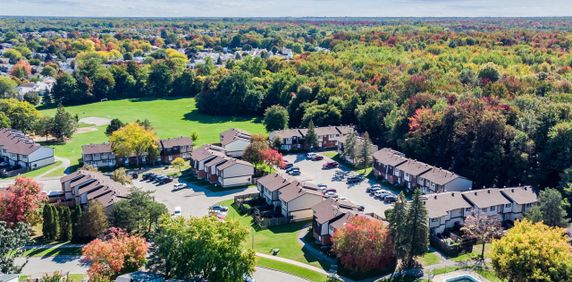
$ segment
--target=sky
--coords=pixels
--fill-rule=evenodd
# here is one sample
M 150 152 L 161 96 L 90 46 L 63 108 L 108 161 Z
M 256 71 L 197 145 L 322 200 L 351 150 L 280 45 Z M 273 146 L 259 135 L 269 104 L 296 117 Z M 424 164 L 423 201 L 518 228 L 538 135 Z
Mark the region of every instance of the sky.
M 320 17 L 462 17 L 483 17 L 572 16 L 572 0 L 0 0 L 0 15 L 33 16 L 65 16 L 88 17 L 282 17 L 286 16 L 297 17 L 313 16 Z

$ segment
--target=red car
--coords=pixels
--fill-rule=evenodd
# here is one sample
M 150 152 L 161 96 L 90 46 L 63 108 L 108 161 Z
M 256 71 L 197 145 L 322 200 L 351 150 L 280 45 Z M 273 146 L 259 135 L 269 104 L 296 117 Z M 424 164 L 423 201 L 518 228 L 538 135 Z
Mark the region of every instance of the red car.
M 334 161 L 330 162 L 328 162 L 324 164 L 323 164 L 322 168 L 325 169 L 331 169 L 339 167 L 339 163 L 338 163 Z

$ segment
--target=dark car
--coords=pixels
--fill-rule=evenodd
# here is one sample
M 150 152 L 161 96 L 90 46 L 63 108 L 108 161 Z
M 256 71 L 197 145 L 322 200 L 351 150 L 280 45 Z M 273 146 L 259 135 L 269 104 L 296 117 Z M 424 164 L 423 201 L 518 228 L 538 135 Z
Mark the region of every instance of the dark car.
M 152 173 L 146 173 L 142 175 L 142 180 L 150 180 L 152 175 L 154 174 Z
M 288 174 L 293 176 L 297 176 L 301 174 L 300 170 L 293 170 L 289 172 L 288 173 Z
M 384 203 L 393 203 L 397 201 L 397 197 L 393 195 L 388 195 L 387 197 L 386 195 L 384 199 Z
M 382 189 L 381 185 L 377 184 L 375 184 L 371 186 L 366 189 L 366 193 L 370 193 L 370 194 Z
M 136 173 L 132 173 L 131 175 L 132 179 L 138 179 L 138 174 Z
M 173 181 L 173 178 L 168 176 L 162 176 L 157 180 L 158 184 L 165 184 L 169 183 Z
M 354 183 L 358 183 L 364 180 L 365 178 L 366 177 L 362 174 L 360 174 L 358 175 L 352 176 L 347 178 L 347 183 L 350 184 Z
M 361 205 L 358 205 L 357 209 L 358 207 L 358 211 L 364 211 L 365 209 L 365 207 Z
M 330 162 L 328 162 L 324 164 L 323 164 L 322 168 L 325 169 L 331 169 L 339 167 L 339 163 L 338 163 L 334 161 Z
M 293 167 L 293 164 L 291 163 L 286 163 L 283 168 L 284 170 L 285 168 L 285 170 Z

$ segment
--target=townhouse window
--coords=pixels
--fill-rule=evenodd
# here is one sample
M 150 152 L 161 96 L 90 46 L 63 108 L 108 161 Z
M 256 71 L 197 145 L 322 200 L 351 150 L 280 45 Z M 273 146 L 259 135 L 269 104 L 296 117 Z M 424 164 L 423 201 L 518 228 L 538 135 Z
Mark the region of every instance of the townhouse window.
M 432 217 L 431 222 L 437 222 L 440 220 L 437 218 L 433 218 Z
M 505 204 L 505 208 L 510 208 L 511 206 L 510 202 L 509 204 Z
M 465 209 L 466 212 L 470 212 L 471 210 L 471 208 L 465 208 Z
M 493 205 L 491 208 L 490 206 L 490 211 L 495 211 L 496 209 L 495 205 L 494 207 Z
M 481 211 L 483 212 L 487 212 L 487 208 L 482 208 Z

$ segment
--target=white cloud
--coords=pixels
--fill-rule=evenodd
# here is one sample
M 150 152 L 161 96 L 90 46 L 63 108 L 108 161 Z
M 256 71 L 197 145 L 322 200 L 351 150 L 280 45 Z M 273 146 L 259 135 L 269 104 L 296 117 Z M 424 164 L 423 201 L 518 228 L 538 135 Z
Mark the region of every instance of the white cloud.
M 114 17 L 133 16 L 160 17 L 265 17 L 288 16 L 347 16 L 358 17 L 362 16 L 373 17 L 435 16 L 570 16 L 572 16 L 572 1 L 567 0 L 389 0 L 0 0 L 0 15 L 64 16 L 92 16 L 101 17 L 110 16 Z

